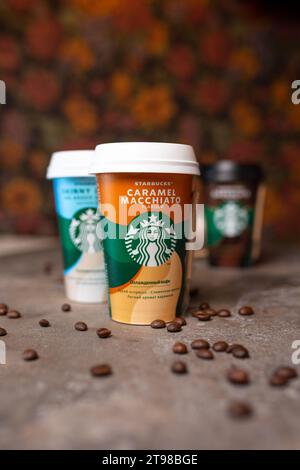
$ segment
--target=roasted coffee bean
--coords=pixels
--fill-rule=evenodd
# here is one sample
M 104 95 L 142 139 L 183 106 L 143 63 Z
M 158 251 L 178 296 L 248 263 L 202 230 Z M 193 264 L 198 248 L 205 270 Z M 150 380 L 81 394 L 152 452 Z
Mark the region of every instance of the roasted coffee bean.
M 250 417 L 253 413 L 253 411 L 251 405 L 245 402 L 239 401 L 235 401 L 230 404 L 228 411 L 229 415 L 233 418 L 240 419 Z
M 236 368 L 235 367 L 230 369 L 227 375 L 227 378 L 231 383 L 240 385 L 244 385 L 249 383 L 249 376 L 247 372 L 245 370 Z
M 22 316 L 20 312 L 16 310 L 9 310 L 7 313 L 7 317 L 11 319 L 17 319 L 22 317 L 20 316 Z
M 228 345 L 229 344 L 224 341 L 219 341 L 215 343 L 214 343 L 212 347 L 214 351 L 219 352 L 223 352 L 227 351 Z
M 206 313 L 199 313 L 197 316 L 198 320 L 201 321 L 210 321 L 211 319 L 211 315 L 210 315 Z
M 8 310 L 8 306 L 6 304 L 2 303 L 0 305 L 0 316 L 3 316 L 7 314 Z
M 181 316 L 177 317 L 176 317 L 174 321 L 180 325 L 181 327 L 186 325 L 187 324 L 185 318 Z
M 193 341 L 192 341 L 191 345 L 192 349 L 209 349 L 210 347 L 210 345 L 208 341 L 204 339 L 197 339 Z
M 67 303 L 64 303 L 61 308 L 63 310 L 61 311 L 67 312 L 71 311 L 71 305 Z
M 234 346 L 232 350 L 232 355 L 236 358 L 244 359 L 249 357 L 249 353 L 247 349 L 245 347 L 241 346 Z
M 90 372 L 93 377 L 103 377 L 108 376 L 112 374 L 112 369 L 110 365 L 108 364 L 99 364 L 92 367 L 91 366 Z
M 211 308 L 209 308 L 202 311 L 204 312 L 202 313 L 210 315 L 212 317 L 217 315 L 217 311 Z
M 184 343 L 178 342 L 176 342 L 173 347 L 173 352 L 177 354 L 186 354 L 188 352 L 187 347 Z
M 88 328 L 87 324 L 81 321 L 75 323 L 74 328 L 79 331 L 87 331 L 88 329 Z
M 7 332 L 4 328 L 0 327 L 0 336 L 6 336 L 7 334 Z
M 234 348 L 243 348 L 245 347 L 240 344 L 236 343 L 233 344 L 229 345 L 227 349 L 227 353 L 232 353 Z
M 254 314 L 254 311 L 252 307 L 250 306 L 244 306 L 239 309 L 238 313 L 243 316 L 249 316 Z
M 171 367 L 171 371 L 176 374 L 184 374 L 188 372 L 188 370 L 185 362 L 181 361 L 174 361 Z
M 46 319 L 42 319 L 39 321 L 39 325 L 42 327 L 50 327 L 50 324 L 48 320 Z
M 165 328 L 166 326 L 166 325 L 165 321 L 160 319 L 155 319 L 157 320 L 152 321 L 150 326 L 155 329 Z
M 203 302 L 199 305 L 199 309 L 202 310 L 206 310 L 210 308 L 210 306 L 207 302 Z
M 201 312 L 202 313 L 204 312 L 198 309 L 194 309 L 191 313 L 193 317 L 198 318 L 198 316 Z
M 298 374 L 295 368 L 288 366 L 280 366 L 282 367 L 278 367 L 275 371 L 274 374 L 280 377 L 281 377 L 285 378 L 289 380 L 297 377 L 298 375 Z
M 214 356 L 211 350 L 209 349 L 200 349 L 196 350 L 196 356 L 199 358 L 207 360 L 210 360 L 214 359 Z
M 111 331 L 109 329 L 105 328 L 99 328 L 99 330 L 98 328 L 96 332 L 98 336 L 98 337 L 103 338 L 107 338 L 111 336 Z
M 283 377 L 274 373 L 271 377 L 269 383 L 272 386 L 279 387 L 287 385 L 289 381 L 286 377 Z
M 173 333 L 181 331 L 181 326 L 177 323 L 175 321 L 170 323 L 167 326 L 167 331 Z
M 230 310 L 226 309 L 221 309 L 217 311 L 217 316 L 225 318 L 227 317 L 231 317 L 231 313 Z
M 30 361 L 37 360 L 39 357 L 37 352 L 33 349 L 28 349 L 24 351 L 22 356 L 24 361 Z

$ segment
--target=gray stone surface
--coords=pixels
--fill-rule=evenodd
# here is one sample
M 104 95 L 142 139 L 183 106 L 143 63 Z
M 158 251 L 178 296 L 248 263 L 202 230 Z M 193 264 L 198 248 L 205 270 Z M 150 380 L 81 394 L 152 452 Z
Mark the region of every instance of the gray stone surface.
M 233 309 L 234 317 L 227 319 L 218 318 L 208 323 L 202 323 L 193 318 L 188 318 L 188 324 L 181 333 L 171 334 L 166 331 L 114 323 L 108 318 L 106 306 L 73 304 L 71 313 L 63 313 L 59 307 L 65 300 L 61 276 L 59 255 L 56 250 L 1 258 L 0 300 L 23 312 L 23 318 L 16 320 L 0 317 L 0 325 L 8 330 L 8 335 L 4 338 L 7 348 L 7 365 L 0 365 L 0 448 L 5 449 L 169 449 L 289 449 L 300 449 L 300 379 L 294 381 L 285 389 L 273 389 L 268 384 L 268 377 L 276 365 L 291 364 L 292 342 L 300 338 L 300 256 L 297 250 L 290 249 L 285 254 L 274 250 L 262 264 L 254 269 L 234 270 L 208 269 L 200 259 L 194 266 L 193 285 L 199 287 L 199 297 L 194 301 L 207 300 L 214 307 L 228 307 Z M 170 350 L 176 340 L 189 341 L 202 336 L 211 341 L 222 339 L 232 342 L 241 342 L 250 349 L 251 359 L 242 361 L 220 352 L 212 363 L 195 358 L 193 351 L 184 357 L 189 367 L 188 376 L 175 376 L 169 370 L 174 356 Z M 255 410 L 254 418 L 241 422 L 234 421 L 227 416 L 227 407 L 232 399 L 245 399 L 252 403 Z M 227 383 L 225 379 L 226 370 L 234 363 L 245 367 L 251 374 L 251 385 L 239 388 Z M 89 367 L 100 362 L 108 362 L 113 366 L 114 376 L 103 379 L 90 378 Z M 40 360 L 33 363 L 24 363 L 21 352 L 28 347 L 36 348 L 40 355 Z M 237 307 L 249 303 L 255 307 L 256 315 L 244 319 L 236 314 Z M 102 326 L 109 327 L 113 333 L 113 338 L 102 340 L 96 336 L 95 329 Z M 87 322 L 90 329 L 86 332 L 75 331 L 73 325 L 78 319 Z M 43 273 L 45 261 L 53 261 L 55 268 L 50 275 Z M 41 328 L 37 322 L 46 317 L 52 324 L 52 328 Z

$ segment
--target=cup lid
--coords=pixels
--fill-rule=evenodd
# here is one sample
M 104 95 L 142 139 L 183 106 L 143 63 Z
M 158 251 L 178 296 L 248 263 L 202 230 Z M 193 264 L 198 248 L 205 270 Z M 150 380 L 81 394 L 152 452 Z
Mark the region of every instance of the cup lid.
M 207 165 L 202 165 L 202 172 L 204 181 L 218 182 L 222 183 L 226 183 L 231 182 L 236 180 L 240 180 L 251 183 L 258 183 L 264 178 L 264 174 L 262 169 L 260 165 L 254 163 L 250 163 L 246 164 L 237 162 L 230 160 L 221 160 L 213 164 Z
M 47 171 L 47 179 L 50 179 L 64 177 L 91 177 L 89 170 L 94 150 L 72 150 L 68 151 L 58 151 L 53 153 L 51 157 L 49 165 Z
M 122 142 L 118 143 L 109 143 L 97 145 L 91 162 L 90 173 L 94 174 L 99 173 L 169 173 L 199 175 L 200 169 L 192 146 L 183 144 L 171 143 L 145 142 Z

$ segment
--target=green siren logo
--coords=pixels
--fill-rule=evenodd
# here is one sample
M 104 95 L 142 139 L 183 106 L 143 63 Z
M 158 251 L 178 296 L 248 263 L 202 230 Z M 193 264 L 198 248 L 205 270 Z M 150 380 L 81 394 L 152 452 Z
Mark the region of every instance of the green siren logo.
M 126 248 L 129 254 L 138 264 L 150 267 L 156 267 L 166 262 L 171 256 L 175 249 L 176 243 L 176 235 L 170 219 L 164 214 L 151 212 L 153 213 L 143 214 L 134 219 L 129 226 L 125 239 Z
M 243 208 L 238 204 L 234 202 L 229 202 L 224 204 L 220 207 L 215 210 L 214 215 L 214 222 L 219 231 L 225 236 L 229 238 L 239 236 L 244 230 L 247 226 L 248 222 L 248 214 L 247 209 Z
M 74 216 L 70 224 L 69 229 L 69 233 L 72 241 L 76 248 L 80 251 L 84 253 L 93 253 L 98 252 L 102 250 L 101 242 L 97 235 L 97 226 L 100 221 L 100 215 L 97 210 L 98 209 L 89 208 L 78 211 Z

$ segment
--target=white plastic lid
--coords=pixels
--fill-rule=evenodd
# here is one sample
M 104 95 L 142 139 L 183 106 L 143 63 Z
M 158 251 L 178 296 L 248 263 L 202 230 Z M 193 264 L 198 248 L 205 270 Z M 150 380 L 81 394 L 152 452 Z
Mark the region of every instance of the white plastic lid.
M 96 146 L 90 169 L 90 173 L 94 174 L 101 173 L 169 173 L 199 175 L 200 169 L 192 146 L 183 144 L 169 143 L 143 142 L 123 142 L 119 143 L 109 143 Z
M 47 179 L 50 179 L 64 177 L 91 177 L 90 171 L 89 171 L 94 150 L 71 150 L 69 151 L 60 151 L 53 153 L 47 170 Z

